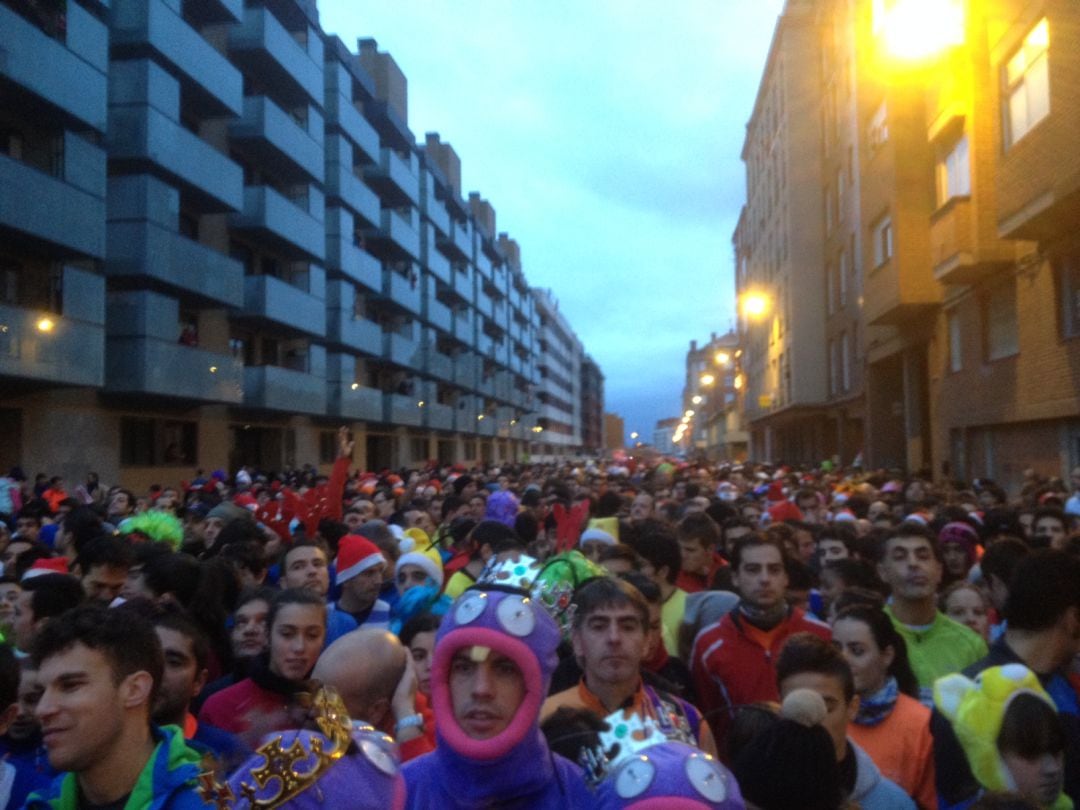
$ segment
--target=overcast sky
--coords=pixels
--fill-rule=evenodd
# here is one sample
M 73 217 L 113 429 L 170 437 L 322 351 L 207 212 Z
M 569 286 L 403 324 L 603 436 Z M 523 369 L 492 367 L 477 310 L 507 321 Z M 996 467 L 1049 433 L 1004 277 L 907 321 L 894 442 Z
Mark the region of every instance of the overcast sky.
M 409 124 L 418 141 L 436 130 L 461 158 L 463 194 L 477 190 L 496 208 L 496 226 L 520 242 L 525 275 L 531 285 L 552 288 L 565 316 L 605 374 L 606 408 L 626 418 L 626 434 L 637 430 L 650 440 L 656 420 L 679 414 L 686 351 L 692 338 L 702 342 L 734 325 L 732 235 L 744 197 L 744 171 L 738 154 L 782 0 L 678 0 L 669 3 L 611 0 L 319 0 L 322 25 L 355 50 L 356 39 L 370 37 L 393 56 L 408 79 Z

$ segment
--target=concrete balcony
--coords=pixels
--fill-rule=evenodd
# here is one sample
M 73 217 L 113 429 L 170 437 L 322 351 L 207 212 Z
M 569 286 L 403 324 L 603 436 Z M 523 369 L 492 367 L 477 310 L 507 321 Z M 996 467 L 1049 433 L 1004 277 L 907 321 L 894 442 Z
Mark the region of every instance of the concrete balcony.
M 983 240 L 979 238 L 975 206 L 970 198 L 952 198 L 932 215 L 930 229 L 930 247 L 934 276 L 940 283 L 952 285 L 966 285 L 976 283 L 1008 267 L 1014 261 L 1015 247 L 996 239 Z
M 336 92 L 327 93 L 326 121 L 329 126 L 339 128 L 351 142 L 373 163 L 379 162 L 380 156 L 380 147 L 378 134 L 354 104 Z
M 382 422 L 384 413 L 383 391 L 363 386 L 357 383 L 335 382 L 328 385 L 329 399 L 329 413 L 334 416 L 369 422 Z
M 105 199 L 10 157 L 0 153 L 0 228 L 23 232 L 35 239 L 60 247 L 63 253 L 101 258 L 105 255 L 106 243 L 104 222 L 106 210 Z M 103 171 L 99 179 L 104 180 Z
M 106 128 L 108 102 L 107 97 L 108 30 L 105 24 L 75 3 L 67 4 L 65 41 L 50 36 L 5 5 L 0 5 L 0 77 L 51 104 L 79 123 L 102 133 Z
M 491 437 L 495 436 L 497 432 L 497 420 L 493 414 L 483 414 L 484 418 L 479 419 L 475 422 L 473 432 L 480 436 Z
M 350 168 L 340 163 L 332 163 L 327 166 L 326 191 L 328 198 L 339 200 L 361 220 L 361 225 L 370 228 L 375 228 L 381 225 L 383 215 L 378 197 Z
M 41 311 L 9 306 L 0 304 L 0 377 L 21 377 L 54 384 L 99 387 L 104 384 L 105 333 L 103 324 L 84 322 Z M 50 332 L 42 332 L 38 326 L 44 316 L 54 324 Z
M 428 248 L 424 257 L 423 262 L 431 274 L 446 284 L 450 285 L 453 271 L 449 262 L 442 254 L 432 249 Z
M 222 22 L 234 23 L 242 20 L 243 10 L 243 0 L 185 0 L 184 7 L 186 13 L 191 15 L 202 24 Z
M 320 131 L 317 137 L 266 96 L 248 96 L 243 99 L 243 113 L 240 119 L 229 124 L 229 136 L 232 141 L 243 146 L 245 152 L 266 169 L 290 183 L 322 182 L 324 174 L 324 152 L 321 137 L 322 119 L 312 111 L 312 128 Z
M 384 296 L 400 307 L 419 317 L 422 310 L 422 291 L 419 279 L 407 278 L 395 271 L 386 268 L 384 272 L 384 284 L 382 292 Z M 418 272 L 414 268 L 413 272 L 418 276 Z
M 213 117 L 231 117 L 241 113 L 243 101 L 242 80 L 240 72 L 169 5 L 163 0 L 112 0 L 110 23 L 110 44 L 115 55 L 136 54 L 141 56 L 149 49 L 156 53 L 181 79 L 189 98 L 193 100 L 200 112 Z
M 242 172 L 239 166 L 208 143 L 156 109 L 146 105 L 112 107 L 109 123 L 110 160 L 148 168 L 153 173 L 181 186 L 194 198 L 205 213 L 221 213 L 239 210 L 245 201 Z
M 351 311 L 340 309 L 329 309 L 327 321 L 327 341 L 332 344 L 337 344 L 353 350 L 363 352 L 372 357 L 381 357 L 383 353 L 384 339 L 381 327 L 375 322 L 361 318 L 356 318 Z
M 271 276 L 261 275 L 245 277 L 244 316 L 268 320 L 320 338 L 326 335 L 326 313 L 325 302 L 281 279 Z
M 476 386 L 476 390 L 487 397 L 495 397 L 495 389 L 494 376 L 481 374 L 479 380 Z
M 252 232 L 256 237 L 264 240 L 275 249 L 293 259 L 321 262 L 325 259 L 325 234 L 323 224 L 301 207 L 268 186 L 249 186 L 244 188 L 242 213 L 231 216 L 231 228 Z
M 418 427 L 422 426 L 427 403 L 422 408 L 417 404 L 422 401 L 412 396 L 392 393 L 385 393 L 384 398 L 384 422 L 395 425 L 402 425 Z
M 513 380 L 512 375 L 508 372 L 504 371 L 500 371 L 495 374 L 494 382 L 495 386 L 495 397 L 505 402 L 512 402 Z
M 380 294 L 383 286 L 383 268 L 381 262 L 366 251 L 359 248 L 349 239 L 343 236 L 327 237 L 327 267 L 332 270 L 338 270 L 349 278 L 362 286 L 371 293 Z
M 432 346 L 427 349 L 426 373 L 446 382 L 454 382 L 454 374 L 455 358 L 438 352 Z
M 473 273 L 467 265 L 465 270 L 453 269 L 450 284 L 455 293 L 470 304 L 475 304 L 475 295 Z
M 107 224 L 108 254 L 105 264 L 106 274 L 111 278 L 146 278 L 161 283 L 180 296 L 200 299 L 239 309 L 244 305 L 244 270 L 241 263 L 213 249 L 146 221 L 121 221 Z
M 413 152 L 406 158 L 390 148 L 382 148 L 378 163 L 365 169 L 365 177 L 376 190 L 386 207 L 393 208 L 408 206 L 415 207 L 419 201 L 419 170 L 417 156 Z
M 437 236 L 437 246 L 451 261 L 472 261 L 473 257 L 472 240 L 472 234 L 467 224 L 464 225 L 453 219 L 450 224 L 449 234 Z
M 404 336 L 394 332 L 385 333 L 385 350 L 383 358 L 397 365 L 418 371 L 422 371 L 424 362 L 423 353 L 419 343 L 410 337 Z
M 259 76 L 265 85 L 274 87 L 297 103 L 309 101 L 321 107 L 323 99 L 323 70 L 321 59 L 317 60 L 281 25 L 267 8 L 247 8 L 241 25 L 231 28 L 228 37 L 228 50 L 233 60 L 253 75 Z
M 465 310 L 458 310 L 454 313 L 453 330 L 454 336 L 459 340 L 471 346 L 475 346 L 475 337 L 473 317 Z
M 450 219 L 449 214 L 445 205 L 442 201 L 436 198 L 433 193 L 429 193 L 423 196 L 422 205 L 423 212 L 438 232 L 444 235 L 448 235 L 450 231 Z
M 463 352 L 456 357 L 453 372 L 453 382 L 457 385 L 470 390 L 475 390 L 477 384 L 478 368 L 475 356 L 470 352 Z
M 424 416 L 423 423 L 425 427 L 436 430 L 451 431 L 455 429 L 455 408 L 450 405 L 435 402 L 426 403 L 423 410 Z
M 228 355 L 148 337 L 109 337 L 106 343 L 106 390 L 117 393 L 161 396 L 185 400 L 239 404 L 243 401 L 244 370 L 242 363 Z
M 428 323 L 445 333 L 451 333 L 453 328 L 453 318 L 451 310 L 432 296 L 429 295 L 427 300 L 426 313 L 425 317 Z
M 277 366 L 250 366 L 244 368 L 244 390 L 243 405 L 247 407 L 295 413 L 322 415 L 327 411 L 327 386 L 324 379 L 308 373 Z
M 413 260 L 420 261 L 420 239 L 418 233 L 409 220 L 401 216 L 392 210 L 382 209 L 381 214 L 379 228 L 367 234 L 367 238 L 373 241 L 388 244 L 394 253 L 407 256 Z

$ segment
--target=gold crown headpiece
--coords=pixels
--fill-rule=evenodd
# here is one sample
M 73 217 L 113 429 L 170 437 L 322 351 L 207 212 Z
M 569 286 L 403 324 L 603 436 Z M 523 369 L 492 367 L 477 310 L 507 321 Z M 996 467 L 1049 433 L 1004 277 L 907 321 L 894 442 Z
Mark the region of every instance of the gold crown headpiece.
M 220 783 L 211 770 L 200 775 L 199 792 L 204 802 L 220 810 L 234 810 L 238 803 L 244 802 L 246 807 L 262 810 L 279 806 L 302 792 L 313 784 L 349 751 L 353 726 L 343 701 L 335 690 L 322 686 L 311 700 L 311 713 L 319 733 L 296 731 L 280 732 L 257 748 L 255 754 L 262 759 L 262 764 L 248 769 L 249 780 L 241 781 L 236 791 L 230 783 Z

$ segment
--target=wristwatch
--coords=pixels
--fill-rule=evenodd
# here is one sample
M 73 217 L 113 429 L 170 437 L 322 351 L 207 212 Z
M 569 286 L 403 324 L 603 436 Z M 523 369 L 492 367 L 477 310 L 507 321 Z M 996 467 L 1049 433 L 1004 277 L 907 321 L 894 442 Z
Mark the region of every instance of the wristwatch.
M 424 724 L 423 714 L 417 713 L 415 714 L 406 716 L 397 721 L 395 725 L 395 733 L 398 733 L 409 728 L 422 728 Z

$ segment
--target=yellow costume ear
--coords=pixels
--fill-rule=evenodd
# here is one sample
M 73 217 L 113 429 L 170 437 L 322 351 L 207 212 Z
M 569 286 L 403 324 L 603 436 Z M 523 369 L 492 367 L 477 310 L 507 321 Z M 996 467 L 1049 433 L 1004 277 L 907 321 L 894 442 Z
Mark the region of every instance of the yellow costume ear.
M 962 674 L 956 673 L 938 679 L 933 686 L 934 706 L 951 721 L 955 721 L 962 700 L 971 691 L 977 689 L 977 684 Z

